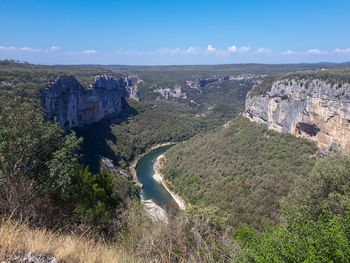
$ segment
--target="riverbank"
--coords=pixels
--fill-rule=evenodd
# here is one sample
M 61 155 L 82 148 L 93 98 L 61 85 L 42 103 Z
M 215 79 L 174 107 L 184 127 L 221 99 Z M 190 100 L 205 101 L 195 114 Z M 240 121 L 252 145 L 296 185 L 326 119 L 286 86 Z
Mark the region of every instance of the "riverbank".
M 148 149 L 143 153 L 136 157 L 136 158 L 131 164 L 129 167 L 129 171 L 135 182 L 139 182 L 137 176 L 136 168 L 139 160 L 144 156 L 153 150 L 154 150 L 161 147 L 172 145 L 176 144 L 176 142 L 168 142 L 166 143 L 158 144 L 154 145 L 150 148 Z
M 181 210 L 185 210 L 186 209 L 186 205 L 184 200 L 178 195 L 171 191 L 167 185 L 162 175 L 160 170 L 161 170 L 163 166 L 163 162 L 165 161 L 165 155 L 163 154 L 159 156 L 158 157 L 153 167 L 154 172 L 153 177 L 157 182 L 162 184 L 162 185 L 169 193 L 177 204 L 178 206 Z

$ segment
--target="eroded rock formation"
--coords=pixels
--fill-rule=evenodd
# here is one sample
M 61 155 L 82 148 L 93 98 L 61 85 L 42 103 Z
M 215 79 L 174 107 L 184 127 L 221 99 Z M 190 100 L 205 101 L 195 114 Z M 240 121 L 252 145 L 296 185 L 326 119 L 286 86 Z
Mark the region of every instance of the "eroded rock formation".
M 255 96 L 250 93 L 247 95 L 245 111 L 244 115 L 252 121 L 259 123 L 265 123 L 272 129 L 281 132 L 286 132 L 311 139 L 317 142 L 319 146 L 325 149 L 339 148 L 346 152 L 350 152 L 350 83 L 329 83 L 325 81 L 317 79 L 285 79 L 273 82 L 271 89 L 264 94 Z
M 132 98 L 138 101 L 137 89 L 127 77 L 115 77 L 107 75 L 100 75 L 95 77 L 94 85 L 90 85 L 89 89 L 85 89 L 74 77 L 60 77 L 52 84 L 43 90 L 42 94 L 44 107 L 46 111 L 46 118 L 51 121 L 56 118 L 61 127 L 65 130 L 99 121 L 107 115 L 120 113 L 122 110 L 122 98 Z
M 160 87 L 153 91 L 159 93 L 161 96 L 168 100 L 168 99 L 173 98 L 180 98 L 185 99 L 187 98 L 187 94 L 183 91 L 181 86 L 176 84 L 171 87 L 164 88 Z

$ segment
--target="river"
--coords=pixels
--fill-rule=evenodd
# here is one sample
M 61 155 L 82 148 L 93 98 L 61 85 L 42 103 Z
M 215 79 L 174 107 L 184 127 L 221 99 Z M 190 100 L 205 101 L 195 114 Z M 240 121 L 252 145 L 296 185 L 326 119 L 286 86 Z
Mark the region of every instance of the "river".
M 138 162 L 136 167 L 136 171 L 139 182 L 143 183 L 142 194 L 144 199 L 147 200 L 151 199 L 158 205 L 168 211 L 168 213 L 172 211 L 177 213 L 178 209 L 177 204 L 165 188 L 159 183 L 153 179 L 154 170 L 153 169 L 154 164 L 156 161 L 157 157 L 166 152 L 172 145 L 167 146 L 163 146 L 155 149 L 144 155 Z

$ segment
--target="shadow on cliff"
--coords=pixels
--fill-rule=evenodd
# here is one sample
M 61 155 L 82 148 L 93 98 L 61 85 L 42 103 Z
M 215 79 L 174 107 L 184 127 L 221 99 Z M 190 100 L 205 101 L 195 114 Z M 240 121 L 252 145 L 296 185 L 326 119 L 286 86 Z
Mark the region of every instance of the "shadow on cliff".
M 82 127 L 74 129 L 78 137 L 83 137 L 83 142 L 81 146 L 81 152 L 83 156 L 83 162 L 90 167 L 90 171 L 94 173 L 98 173 L 100 166 L 100 162 L 102 157 L 106 157 L 112 160 L 115 164 L 121 159 L 114 152 L 108 144 L 108 140 L 115 145 L 117 137 L 113 133 L 111 127 L 114 124 L 119 124 L 123 122 L 128 120 L 129 117 L 134 116 L 139 113 L 133 108 L 122 98 L 122 112 L 117 115 L 110 116 L 106 117 L 102 120 L 96 123 Z

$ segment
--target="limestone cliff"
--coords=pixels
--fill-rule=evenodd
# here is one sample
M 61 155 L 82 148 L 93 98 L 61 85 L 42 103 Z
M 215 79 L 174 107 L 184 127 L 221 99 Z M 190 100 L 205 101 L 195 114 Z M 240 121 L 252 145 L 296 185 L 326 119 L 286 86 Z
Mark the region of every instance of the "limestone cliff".
M 158 93 L 167 100 L 171 98 L 180 98 L 185 99 L 187 98 L 187 94 L 185 93 L 180 85 L 176 84 L 175 84 L 170 87 L 165 87 L 167 88 L 159 87 L 153 91 Z
M 271 82 L 267 91 L 262 94 L 256 94 L 256 90 L 253 89 L 247 96 L 244 115 L 252 121 L 259 123 L 266 123 L 268 127 L 279 132 L 287 132 L 291 134 L 308 138 L 316 141 L 319 146 L 328 150 L 338 148 L 350 153 L 350 86 L 349 82 L 339 81 L 328 81 L 324 79 L 296 78 L 287 78 Z
M 137 88 L 133 86 L 130 80 L 126 77 L 115 77 L 107 75 L 100 75 L 95 77 L 95 82 L 86 89 L 73 77 L 61 77 L 43 90 L 42 95 L 44 107 L 46 111 L 46 118 L 51 121 L 56 118 L 61 127 L 65 130 L 91 123 L 99 121 L 107 115 L 120 113 L 122 110 L 122 98 L 128 97 L 138 100 L 137 92 Z

